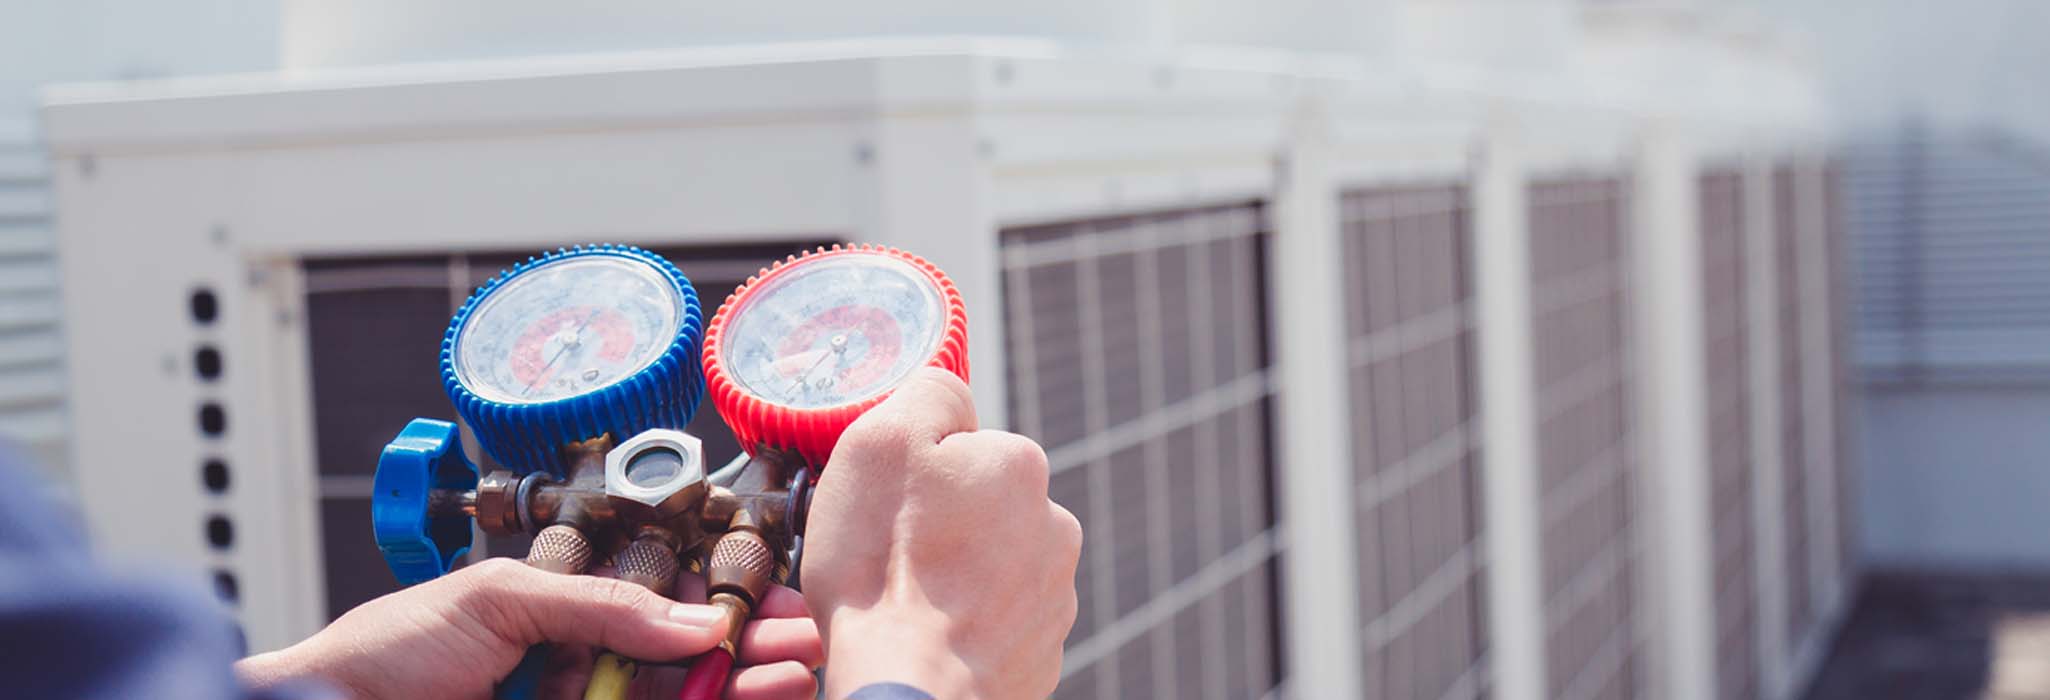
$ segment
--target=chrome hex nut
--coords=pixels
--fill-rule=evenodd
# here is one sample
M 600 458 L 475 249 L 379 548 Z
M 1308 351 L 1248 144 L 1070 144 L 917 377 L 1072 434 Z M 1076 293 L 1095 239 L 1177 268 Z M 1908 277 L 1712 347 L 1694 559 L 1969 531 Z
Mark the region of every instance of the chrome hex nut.
M 676 430 L 654 429 L 636 435 L 609 451 L 606 456 L 605 482 L 607 495 L 624 516 L 644 521 L 665 520 L 701 504 L 708 491 L 701 439 Z
M 476 523 L 488 533 L 499 535 L 515 533 L 520 531 L 515 495 L 520 478 L 509 471 L 496 470 L 486 474 L 479 480 L 475 511 Z

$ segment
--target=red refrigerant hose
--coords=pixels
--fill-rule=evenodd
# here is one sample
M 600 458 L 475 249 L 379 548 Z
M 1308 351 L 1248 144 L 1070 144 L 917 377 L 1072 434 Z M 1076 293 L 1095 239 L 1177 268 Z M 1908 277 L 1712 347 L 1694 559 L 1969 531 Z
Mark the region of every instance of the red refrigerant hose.
M 716 648 L 699 656 L 687 672 L 677 700 L 719 700 L 721 696 L 734 662 L 732 655 L 723 648 Z
M 712 548 L 706 567 L 708 588 L 712 591 L 707 603 L 722 609 L 729 624 L 727 637 L 720 645 L 700 656 L 686 673 L 684 686 L 678 696 L 679 700 L 719 700 L 734 664 L 743 627 L 752 616 L 755 604 L 767 590 L 774 576 L 774 555 L 760 533 L 752 529 L 732 529 L 722 535 Z

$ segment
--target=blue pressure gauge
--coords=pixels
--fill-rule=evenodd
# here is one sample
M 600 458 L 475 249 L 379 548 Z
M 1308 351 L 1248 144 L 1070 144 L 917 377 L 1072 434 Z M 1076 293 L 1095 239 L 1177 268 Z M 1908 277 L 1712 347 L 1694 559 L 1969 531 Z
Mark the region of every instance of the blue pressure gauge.
M 559 478 L 566 475 L 560 449 L 567 444 L 608 434 L 621 440 L 652 428 L 682 429 L 696 411 L 705 390 L 700 360 L 703 318 L 695 288 L 677 268 L 659 256 L 631 246 L 598 245 L 559 250 L 509 269 L 476 291 L 455 315 L 442 342 L 440 362 L 444 386 L 458 413 L 470 424 L 483 447 L 508 468 L 521 474 L 544 470 Z

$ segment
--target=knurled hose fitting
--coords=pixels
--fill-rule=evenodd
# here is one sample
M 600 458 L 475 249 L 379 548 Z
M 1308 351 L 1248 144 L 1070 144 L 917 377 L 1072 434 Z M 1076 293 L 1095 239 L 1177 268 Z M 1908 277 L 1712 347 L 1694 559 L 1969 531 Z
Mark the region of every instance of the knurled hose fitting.
M 643 534 L 614 556 L 618 579 L 638 584 L 666 597 L 671 594 L 679 568 L 676 552 L 670 548 L 663 537 Z
M 709 600 L 709 604 L 720 609 L 728 624 L 725 637 L 717 645 L 731 655 L 737 658 L 739 651 L 740 636 L 746 622 L 752 615 L 753 607 L 739 596 L 732 592 L 722 591 L 712 595 Z
M 547 527 L 536 534 L 525 562 L 529 565 L 542 570 L 563 574 L 580 574 L 585 572 L 591 562 L 592 548 L 589 540 L 582 532 L 571 526 L 558 524 Z
M 750 606 L 758 603 L 772 577 L 776 563 L 773 551 L 757 531 L 743 529 L 730 531 L 717 541 L 709 558 L 707 569 L 707 591 L 713 593 L 727 592 L 738 595 Z

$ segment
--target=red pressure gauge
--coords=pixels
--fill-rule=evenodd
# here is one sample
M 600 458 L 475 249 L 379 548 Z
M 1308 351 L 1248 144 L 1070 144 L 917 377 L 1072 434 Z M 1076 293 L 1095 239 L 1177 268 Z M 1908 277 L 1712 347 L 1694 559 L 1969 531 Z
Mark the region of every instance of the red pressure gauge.
M 968 379 L 965 306 L 958 290 L 942 271 L 918 256 L 888 247 L 861 245 L 818 250 L 786 259 L 758 273 L 729 296 L 710 321 L 702 353 L 711 399 L 750 455 L 765 447 L 795 450 L 811 464 L 822 468 L 841 433 L 863 412 L 881 402 L 910 373 L 920 367 L 938 367 Z

